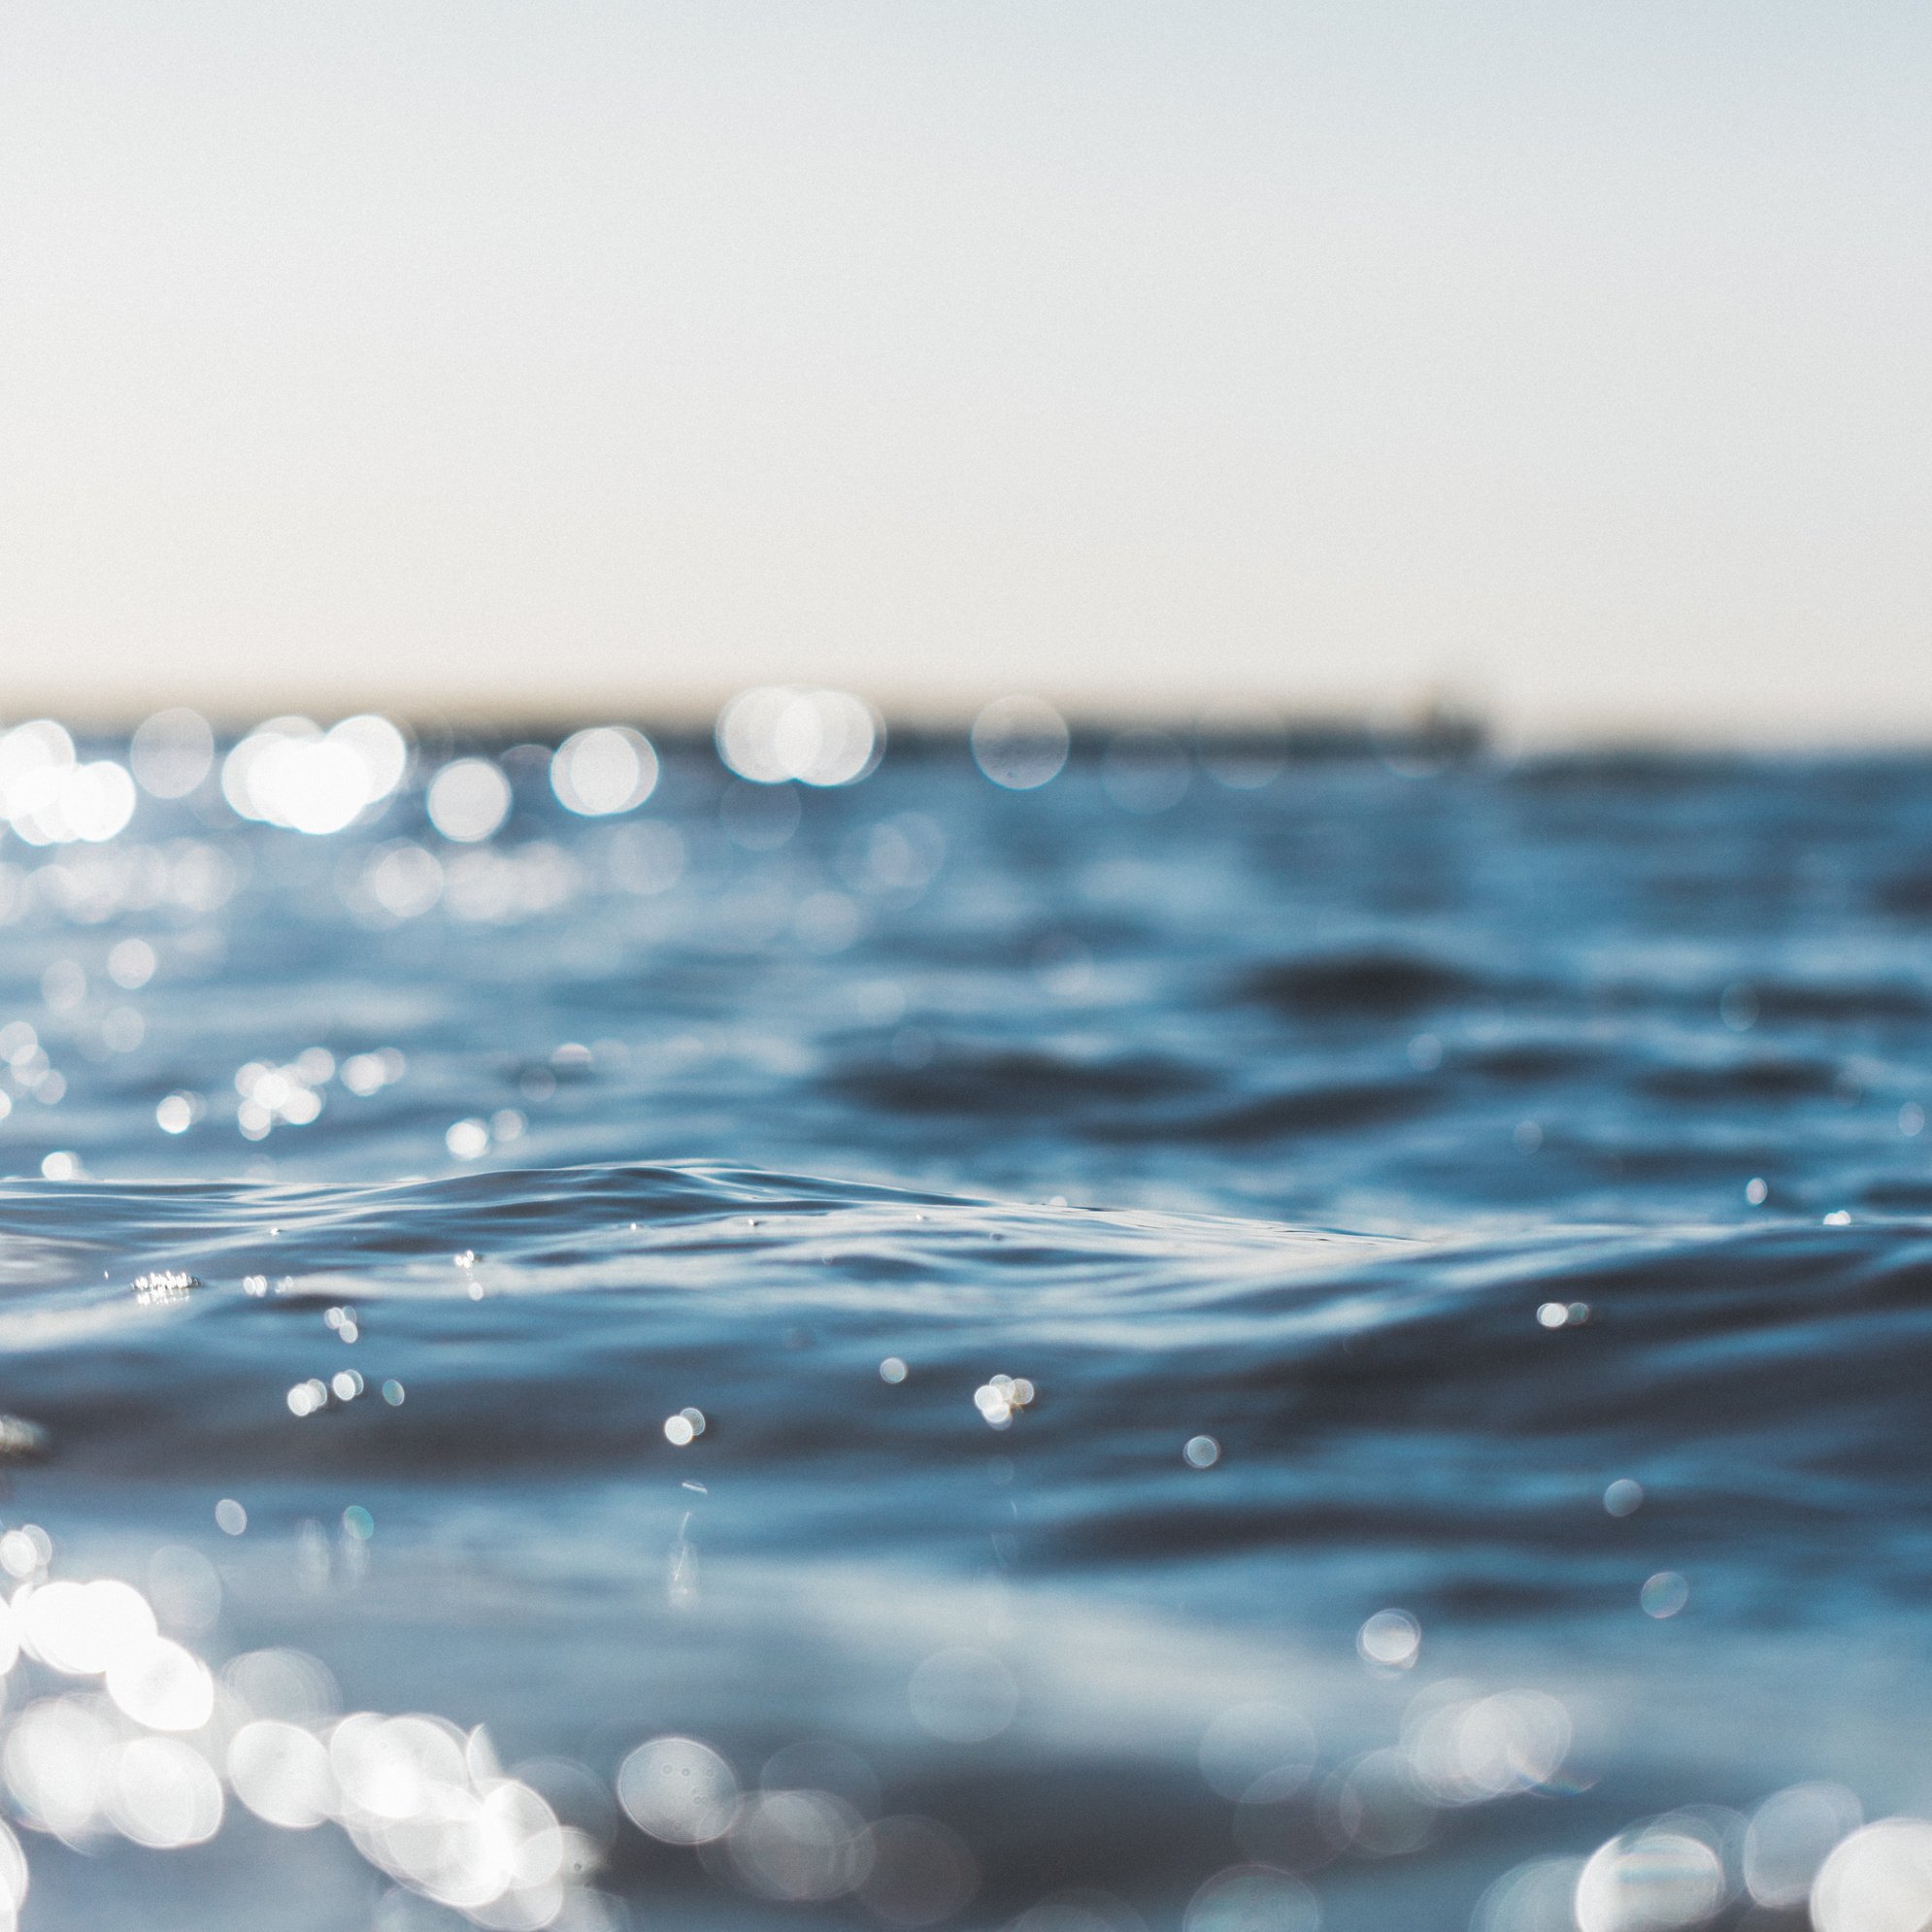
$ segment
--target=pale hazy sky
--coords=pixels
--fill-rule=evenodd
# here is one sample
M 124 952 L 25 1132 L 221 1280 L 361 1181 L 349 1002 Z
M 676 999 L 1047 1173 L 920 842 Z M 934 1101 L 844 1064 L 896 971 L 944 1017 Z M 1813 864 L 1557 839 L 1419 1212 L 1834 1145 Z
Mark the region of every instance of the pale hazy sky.
M 1017 687 L 1087 706 L 1181 706 L 1250 691 L 1293 703 L 1389 702 L 1443 684 L 1538 726 L 1932 735 L 1932 9 L 1866 0 L 1322 0 L 1176 4 L 401 0 L 3 0 L 0 28 L 0 716 L 45 701 L 115 711 L 176 695 L 233 707 L 503 703 L 647 714 L 769 679 L 848 683 L 883 701 L 964 707 Z

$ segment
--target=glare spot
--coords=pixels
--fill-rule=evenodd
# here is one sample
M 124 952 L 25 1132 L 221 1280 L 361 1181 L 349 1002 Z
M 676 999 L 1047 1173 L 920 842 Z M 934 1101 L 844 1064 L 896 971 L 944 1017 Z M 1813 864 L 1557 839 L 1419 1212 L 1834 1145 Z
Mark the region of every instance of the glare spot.
M 136 728 L 129 743 L 129 763 L 135 780 L 152 796 L 170 801 L 193 792 L 207 777 L 214 763 L 215 739 L 207 720 L 196 712 L 183 708 L 170 708 L 154 714 Z
M 319 1089 L 334 1076 L 335 1058 L 323 1049 L 310 1048 L 285 1066 L 251 1060 L 237 1071 L 233 1082 L 241 1102 L 237 1110 L 237 1126 L 246 1139 L 264 1139 L 278 1123 L 299 1127 L 313 1123 L 322 1113 L 325 1099 Z
M 1357 1650 L 1364 1660 L 1378 1667 L 1407 1670 L 1414 1665 L 1418 1655 L 1421 1634 L 1419 1623 L 1411 1614 L 1397 1609 L 1386 1609 L 1374 1614 L 1362 1625 L 1357 1636 Z
M 346 1534 L 359 1542 L 367 1542 L 373 1538 L 375 1531 L 375 1522 L 372 1513 L 360 1505 L 351 1505 L 343 1512 L 342 1522 Z
M 26 1859 L 15 1834 L 4 1822 L 0 1822 L 0 1924 L 11 1930 L 13 1919 L 9 1915 L 17 1913 L 26 1898 L 29 1885 L 29 1873 Z
M 1925 1125 L 1925 1111 L 1917 1102 L 1907 1102 L 1901 1106 L 1898 1117 L 1899 1132 L 1906 1137 L 1915 1137 L 1922 1133 Z
M 1626 1517 L 1634 1514 L 1642 1505 L 1645 1499 L 1645 1491 L 1639 1482 L 1631 1479 L 1616 1479 L 1606 1488 L 1603 1495 L 1603 1505 L 1607 1513 L 1614 1517 Z
M 1849 1211 L 1841 1209 L 1827 1213 L 1822 1218 L 1822 1224 L 1829 1226 L 1844 1226 L 1851 1224 L 1851 1216 Z
M 1640 1606 L 1648 1616 L 1661 1620 L 1675 1616 L 1686 1606 L 1689 1594 L 1689 1587 L 1684 1578 L 1677 1572 L 1665 1571 L 1651 1576 L 1640 1589 Z
M 1318 1932 L 1321 1916 L 1314 1893 L 1302 1881 L 1289 1874 L 1262 1866 L 1237 1866 L 1216 1874 L 1198 1888 L 1186 1908 L 1183 1920 L 1183 1932 Z
M 449 1152 L 455 1158 L 466 1160 L 478 1158 L 487 1151 L 490 1137 L 487 1123 L 478 1118 L 466 1118 L 453 1123 L 448 1130 L 445 1137 Z
M 12 817 L 17 799 L 26 795 L 43 774 L 70 769 L 77 759 L 71 734 L 54 720 L 41 719 L 20 724 L 0 736 L 0 812 Z
M 406 1398 L 405 1386 L 398 1381 L 391 1379 L 383 1383 L 382 1392 L 384 1402 L 391 1407 L 401 1407 Z
M 1067 759 L 1071 740 L 1064 720 L 1052 707 L 1032 696 L 1013 696 L 988 704 L 977 716 L 969 735 L 973 755 L 983 774 L 994 783 L 1010 790 L 1031 790 L 1046 784 L 1058 775 Z
M 871 1868 L 872 1843 L 864 1819 L 850 1804 L 827 1791 L 810 1789 L 789 1789 L 752 1794 L 740 1809 L 726 1838 L 730 1861 L 740 1881 L 757 1896 L 796 1903 L 822 1902 L 849 1894 L 864 1882 Z
M 1726 987 L 1719 999 L 1719 1016 L 1725 1027 L 1736 1032 L 1748 1031 L 1754 1025 L 1759 1014 L 1759 1004 L 1756 994 L 1749 984 L 1738 983 Z
M 378 915 L 378 924 L 384 918 L 400 922 L 418 917 L 432 910 L 443 896 L 446 876 L 440 859 L 414 841 L 398 840 L 377 848 L 361 865 L 360 885 Z
M 124 990 L 138 990 L 150 981 L 156 969 L 156 956 L 151 946 L 140 939 L 129 939 L 118 942 L 111 950 L 108 957 L 108 974 L 113 983 Z
M 71 1150 L 56 1150 L 45 1155 L 41 1163 L 41 1172 L 44 1179 L 55 1182 L 73 1181 L 82 1177 L 83 1169 L 80 1157 Z
M 1810 1895 L 1811 1919 L 1817 1932 L 1919 1932 L 1932 1918 L 1932 1825 L 1915 1817 L 1887 1817 L 1853 1832 L 1833 1849 L 1819 1870 Z
M 1470 1920 L 1470 1932 L 1577 1932 L 1574 1906 L 1577 1884 L 1585 1861 L 1578 1857 L 1537 1858 L 1516 1867 L 1494 1882 L 1482 1895 Z
M 1219 1460 L 1221 1453 L 1220 1446 L 1216 1438 L 1206 1435 L 1198 1435 L 1189 1439 L 1183 1447 L 1183 1453 L 1184 1460 L 1195 1469 L 1204 1470 L 1213 1466 Z
M 1034 1403 L 1037 1392 L 1030 1380 L 998 1374 L 974 1391 L 974 1403 L 984 1421 L 994 1429 L 1004 1429 L 1009 1426 L 1015 1415 Z
M 373 803 L 391 794 L 402 783 L 409 766 L 409 744 L 401 730 L 389 718 L 364 713 L 340 721 L 327 735 L 327 741 L 348 748 L 359 761 L 363 771 L 367 797 Z
M 205 1842 L 217 1832 L 223 1815 L 223 1800 L 218 1778 L 203 1757 L 186 1744 L 173 1738 L 138 1738 L 120 1748 L 107 1793 L 107 1815 L 117 1830 L 130 1841 L 156 1849 L 176 1849 Z
M 383 1086 L 401 1079 L 406 1069 L 405 1057 L 393 1048 L 378 1051 L 353 1054 L 342 1064 L 341 1083 L 352 1093 L 360 1097 L 370 1097 Z
M 290 1413 L 298 1417 L 304 1417 L 319 1411 L 327 1405 L 328 1387 L 320 1379 L 313 1378 L 291 1387 L 287 1392 L 285 1400 Z
M 676 1447 L 684 1447 L 694 1442 L 706 1427 L 706 1419 L 700 1410 L 688 1408 L 666 1418 L 662 1426 L 665 1439 Z
M 1726 1885 L 1722 1862 L 1716 1850 L 1699 1836 L 1660 1824 L 1624 1834 L 1604 1845 L 1589 1858 L 1578 1880 L 1573 1906 L 1579 1932 L 1660 1932 L 1696 1925 L 1715 1913 L 1725 1900 Z
M 408 749 L 400 731 L 385 718 L 364 716 L 344 719 L 325 733 L 309 718 L 294 716 L 271 718 L 238 743 L 223 761 L 221 786 L 224 797 L 239 816 L 317 837 L 341 832 L 396 789 L 407 767 Z
M 310 1732 L 294 1723 L 266 1717 L 243 1725 L 230 1743 L 226 1762 L 229 1781 L 239 1800 L 263 1820 L 285 1829 L 308 1829 L 322 1822 L 336 1811 L 339 1800 L 326 1748 Z
M 816 786 L 840 786 L 860 781 L 876 767 L 883 748 L 884 725 L 868 704 L 848 692 L 769 685 L 744 692 L 725 706 L 717 721 L 715 740 L 722 763 L 741 778 L 757 784 L 777 784 L 792 779 Z
M 146 1272 L 136 1277 L 131 1285 L 137 1302 L 144 1306 L 166 1306 L 184 1302 L 202 1285 L 198 1278 L 184 1271 L 164 1269 Z
M 155 1620 L 147 1599 L 131 1585 L 114 1579 L 92 1582 L 55 1582 L 39 1585 L 16 1600 L 23 1649 L 52 1669 L 68 1675 L 100 1675 L 117 1659 L 136 1652 L 157 1640 Z
M 1756 1903 L 1776 1911 L 1794 1911 L 1806 1903 L 1816 1876 L 1834 1847 L 1862 1824 L 1862 1809 L 1856 1796 L 1845 1787 L 1827 1782 L 1793 1785 L 1765 1799 L 1753 1813 L 1743 1844 L 1742 1868 L 1747 1888 Z
M 246 1532 L 248 1525 L 248 1515 L 246 1509 L 237 1499 L 223 1497 L 216 1506 L 214 1515 L 218 1528 L 224 1533 L 232 1537 L 239 1537 Z
M 879 1367 L 879 1374 L 882 1381 L 889 1384 L 897 1384 L 905 1382 L 909 1374 L 908 1366 L 904 1360 L 895 1356 L 888 1356 L 882 1361 Z
M 1404 1727 L 1405 1755 L 1416 1783 L 1433 1803 L 1460 1807 L 1482 1804 L 1516 1793 L 1548 1787 L 1561 1771 L 1573 1741 L 1570 1715 L 1562 1703 L 1545 1693 L 1524 1689 L 1473 1698 L 1446 1694 L 1446 1685 L 1427 1687 L 1414 1703 Z
M 606 726 L 578 731 L 559 747 L 550 763 L 550 783 L 559 801 L 571 812 L 583 816 L 607 816 L 630 812 L 649 798 L 658 779 L 658 759 L 649 741 L 636 731 L 620 726 Z
M 1407 1051 L 1412 1066 L 1418 1072 L 1431 1072 L 1440 1067 L 1445 1056 L 1441 1040 L 1434 1034 L 1422 1033 L 1410 1040 Z
M 430 783 L 425 799 L 426 812 L 435 829 L 451 842 L 469 844 L 486 840 L 503 824 L 513 803 L 510 785 L 500 769 L 487 758 L 468 757 L 447 764 Z
M 336 1373 L 330 1380 L 330 1387 L 337 1400 L 346 1403 L 357 1398 L 363 1391 L 364 1383 L 363 1379 L 356 1371 L 347 1370 Z
M 316 1725 L 324 1722 L 340 1711 L 340 1693 L 329 1672 L 317 1659 L 303 1652 L 281 1649 L 250 1651 L 232 1659 L 222 1672 L 223 1689 L 239 1702 L 241 1708 L 257 1715 Z
M 104 1683 L 115 1704 L 129 1717 L 152 1730 L 195 1731 L 208 1721 L 214 1711 L 214 1684 L 206 1666 L 175 1641 L 154 1636 L 150 1641 L 129 1644 L 108 1663 Z
M 342 1789 L 346 1811 L 363 1814 L 371 1820 L 403 1820 L 461 1788 L 468 1782 L 462 1735 L 445 1721 L 421 1715 L 385 1716 L 376 1712 L 357 1712 L 340 1720 L 328 1735 L 330 1765 Z
M 1018 1708 L 1018 1689 L 1010 1672 L 999 1659 L 980 1649 L 964 1648 L 943 1650 L 928 1657 L 911 1674 L 907 1697 L 915 1720 L 928 1733 L 947 1742 L 965 1744 L 986 1741 L 1008 1729 Z
M 117 835 L 130 820 L 137 801 L 136 787 L 126 769 L 111 761 L 78 764 L 70 734 L 51 720 L 35 720 L 0 736 L 0 810 L 21 840 L 34 847 L 76 842 L 105 843 Z
M 1762 1206 L 1768 1198 L 1769 1189 L 1767 1181 L 1760 1177 L 1755 1177 L 1748 1182 L 1745 1191 L 1747 1202 L 1752 1206 Z
M 729 1764 L 713 1749 L 694 1739 L 667 1735 L 641 1745 L 625 1757 L 616 1775 L 616 1792 L 621 1808 L 642 1832 L 661 1842 L 683 1845 L 708 1844 L 725 1835 L 738 1810 L 739 1786 Z
M 0 1566 L 18 1581 L 31 1578 L 51 1559 L 51 1544 L 45 1531 L 35 1525 L 30 1524 L 0 1534 Z M 0 1626 L 11 1632 L 12 1626 L 9 1622 Z
M 104 1717 L 78 1700 L 50 1696 L 27 1706 L 13 1723 L 0 1757 L 8 1786 L 26 1822 L 75 1843 L 90 1831 L 102 1807 L 114 1764 L 115 1736 Z

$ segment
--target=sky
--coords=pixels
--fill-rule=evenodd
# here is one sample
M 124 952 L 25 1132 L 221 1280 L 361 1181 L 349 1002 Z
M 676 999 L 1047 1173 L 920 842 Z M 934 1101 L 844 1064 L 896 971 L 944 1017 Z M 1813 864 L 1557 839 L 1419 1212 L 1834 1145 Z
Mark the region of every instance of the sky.
M 1444 696 L 1532 736 L 1932 740 L 1932 11 L 1872 0 L 1583 0 L 962 1 L 333 0 L 325 6 L 8 0 L 0 16 L 0 713 L 118 716 L 183 700 L 239 719 L 291 707 L 642 717 L 700 711 L 765 681 L 843 685 L 893 711 L 951 716 L 1022 689 L 1084 714 L 1399 710 Z

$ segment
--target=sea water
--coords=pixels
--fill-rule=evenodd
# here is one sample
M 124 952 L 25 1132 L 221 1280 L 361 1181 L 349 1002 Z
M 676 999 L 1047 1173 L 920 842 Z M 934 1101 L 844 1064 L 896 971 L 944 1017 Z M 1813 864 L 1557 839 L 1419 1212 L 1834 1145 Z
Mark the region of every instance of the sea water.
M 1271 758 L 1090 750 L 1033 790 L 989 784 L 959 743 L 932 740 L 845 787 L 747 783 L 699 744 L 672 744 L 641 808 L 593 818 L 560 805 L 540 745 L 425 746 L 392 797 L 332 833 L 246 822 L 209 781 L 93 840 L 17 835 L 0 855 L 0 1307 L 5 1617 L 0 1889 L 28 1928 L 889 1927 L 1149 1932 L 1650 1932 L 1692 1923 L 1912 1932 L 1932 1913 L 1932 1527 L 1928 1477 L 1932 766 L 1906 760 Z M 424 815 L 424 783 L 461 751 L 508 778 L 510 813 L 487 836 L 449 839 Z

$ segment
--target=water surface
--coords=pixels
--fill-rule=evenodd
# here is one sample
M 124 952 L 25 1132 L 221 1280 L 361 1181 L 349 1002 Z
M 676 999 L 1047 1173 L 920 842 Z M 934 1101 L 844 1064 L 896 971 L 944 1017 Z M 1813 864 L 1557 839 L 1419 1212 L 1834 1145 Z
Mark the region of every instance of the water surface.
M 28 1650 L 8 1677 L 0 1768 L 28 1870 L 27 1927 L 1016 1925 L 1028 1932 L 1644 1929 L 1706 1922 L 1799 1927 L 1814 1867 L 1860 1819 L 1931 1808 L 1927 1468 L 1932 768 L 1912 761 L 1415 763 L 1344 756 L 1137 781 L 1095 754 L 1031 793 L 989 785 L 958 746 L 929 745 L 845 789 L 746 785 L 699 747 L 672 747 L 648 805 L 605 821 L 562 810 L 536 747 L 486 747 L 516 786 L 509 822 L 467 847 L 430 828 L 417 774 L 379 814 L 330 837 L 241 824 L 209 785 L 97 845 L 8 846 L 1 874 L 0 1405 L 17 1417 L 0 1551 Z M 1825 1932 L 1891 1932 L 1881 1879 L 1932 1869 L 1915 1826 L 1852 1842 L 1818 1911 Z M 133 1583 L 181 1650 L 158 1647 L 123 1592 L 33 1600 L 51 1582 Z

